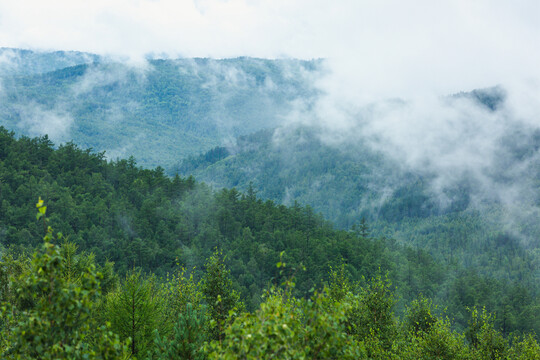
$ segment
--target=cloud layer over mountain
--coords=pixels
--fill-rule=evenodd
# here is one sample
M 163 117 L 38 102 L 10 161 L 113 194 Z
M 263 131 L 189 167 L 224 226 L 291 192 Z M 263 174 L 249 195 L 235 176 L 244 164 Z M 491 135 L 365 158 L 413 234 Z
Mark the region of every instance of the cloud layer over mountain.
M 445 94 L 475 88 L 539 77 L 540 48 L 538 42 L 540 31 L 540 4 L 533 0 L 524 0 L 511 3 L 503 0 L 457 1 L 375 1 L 341 0 L 333 2 L 318 0 L 122 0 L 113 1 L 99 0 L 89 2 L 59 0 L 46 3 L 34 0 L 0 2 L 0 42 L 1 46 L 79 50 L 138 59 L 148 53 L 172 56 L 229 57 L 239 56 L 317 58 L 329 58 L 338 84 L 326 84 L 345 98 L 365 99 L 423 93 Z

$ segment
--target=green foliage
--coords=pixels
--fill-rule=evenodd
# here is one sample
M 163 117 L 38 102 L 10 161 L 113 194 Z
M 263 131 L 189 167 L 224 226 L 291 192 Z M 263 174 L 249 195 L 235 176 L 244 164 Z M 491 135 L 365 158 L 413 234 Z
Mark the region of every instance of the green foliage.
M 7 311 L 17 308 L 22 308 L 28 303 L 33 303 L 28 299 L 20 298 L 17 289 L 12 280 L 22 277 L 21 274 L 27 274 L 29 271 L 29 262 L 24 259 L 17 259 L 11 254 L 2 254 L 0 260 L 0 305 Z M 0 352 L 9 346 L 9 338 L 12 327 L 14 327 L 18 320 L 18 316 L 17 312 L 13 311 L 10 316 L 0 316 Z
M 425 331 L 413 332 L 410 337 L 407 337 L 404 344 L 397 343 L 393 350 L 400 354 L 400 358 L 407 359 L 420 359 L 425 360 L 438 359 L 442 360 L 463 359 L 472 359 L 469 349 L 465 345 L 463 335 L 459 334 L 452 330 L 450 322 L 446 319 L 436 318 Z M 398 350 L 400 346 L 404 347 L 402 351 Z
M 104 359 L 115 359 L 121 357 L 124 350 L 117 337 L 109 330 L 108 326 L 96 327 L 91 316 L 93 303 L 100 296 L 99 285 L 100 273 L 96 272 L 94 264 L 90 262 L 80 269 L 77 279 L 66 277 L 69 262 L 58 245 L 51 242 L 61 239 L 61 234 L 55 235 L 45 219 L 46 208 L 41 198 L 37 205 L 39 211 L 37 218 L 42 218 L 46 233 L 41 251 L 34 254 L 28 271 L 10 280 L 19 299 L 32 298 L 32 306 L 27 309 L 19 309 L 9 302 L 4 302 L 2 306 L 2 323 L 6 320 L 11 327 L 3 356 L 8 358 L 79 359 L 95 358 Z
M 210 359 L 233 359 L 237 358 L 258 359 L 265 357 L 272 357 L 286 359 L 293 359 L 297 354 L 298 350 L 293 341 L 297 339 L 295 332 L 299 327 L 299 319 L 295 314 L 294 299 L 287 298 L 283 299 L 280 292 L 270 292 L 265 302 L 261 303 L 260 308 L 254 314 L 246 313 L 239 316 L 231 326 L 227 327 L 224 341 L 220 343 L 214 343 L 213 351 L 210 355 Z
M 242 305 L 220 251 L 216 250 L 207 260 L 205 273 L 200 283 L 186 276 L 184 268 L 160 285 L 153 276 L 143 276 L 140 271 L 132 271 L 102 299 L 100 288 L 101 273 L 97 272 L 92 254 L 77 253 L 76 246 L 66 241 L 62 247 L 52 244 L 62 238 L 61 233 L 55 236 L 45 217 L 45 207 L 40 198 L 37 217 L 46 230 L 42 251 L 34 254 L 30 264 L 6 255 L 0 265 L 2 279 L 9 279 L 2 287 L 1 348 L 3 358 L 84 359 L 90 358 L 105 359 L 137 358 L 160 359 L 260 359 L 264 358 L 297 359 L 534 359 L 540 358 L 540 348 L 534 336 L 513 337 L 511 343 L 493 327 L 493 315 L 472 309 L 469 329 L 463 334 L 456 332 L 447 318 L 439 318 L 430 300 L 422 297 L 412 302 L 403 323 L 393 315 L 394 292 L 388 279 L 378 275 L 361 285 L 350 282 L 344 262 L 338 268 L 330 267 L 330 285 L 303 298 L 293 297 L 295 280 L 284 271 L 289 264 L 283 251 L 277 267 L 281 275 L 287 276 L 284 289 L 273 287 L 266 294 L 256 312 L 242 312 Z M 94 316 L 95 304 L 100 304 L 98 317 L 106 324 L 101 326 Z M 178 321 L 170 323 L 173 313 Z M 207 301 L 208 307 L 201 305 L 201 301 Z M 116 278 L 113 271 L 109 278 Z
M 411 332 L 416 335 L 423 333 L 428 333 L 437 320 L 436 316 L 433 312 L 437 307 L 433 305 L 431 300 L 420 296 L 419 298 L 412 301 L 410 307 L 407 308 L 407 313 L 406 324 L 407 330 Z
M 200 59 L 152 60 L 144 73 L 90 54 L 56 52 L 44 53 L 0 48 L 6 56 L 16 56 L 22 65 L 17 68 L 0 64 L 5 101 L 0 104 L 0 123 L 13 129 L 34 131 L 38 126 L 19 126 L 36 111 L 54 113 L 64 108 L 75 121 L 67 138 L 57 135 L 59 141 L 73 138 L 80 144 L 110 151 L 109 158 L 125 153 L 136 153 L 144 166 L 160 164 L 168 169 L 140 170 L 132 159 L 106 163 L 104 154 L 81 149 L 69 142 L 55 149 L 48 137 L 17 139 L 3 127 L 0 131 L 0 247 L 14 254 L 32 252 L 39 244 L 40 224 L 31 221 L 34 211 L 29 201 L 40 193 L 46 198 L 54 228 L 69 236 L 70 244 L 96 256 L 97 270 L 104 274 L 101 288 L 105 293 L 115 288 L 116 278 L 104 276 L 112 272 L 111 259 L 122 276 L 135 266 L 164 277 L 175 260 L 193 271 L 194 280 L 201 279 L 204 262 L 217 245 L 228 258 L 233 284 L 250 310 L 257 309 L 262 293 L 271 281 L 283 281 L 274 266 L 281 252 L 287 250 L 286 261 L 294 266 L 304 265 L 308 271 L 298 274 L 295 295 L 304 297 L 327 280 L 326 270 L 343 258 L 351 281 L 372 277 L 379 267 L 388 273 L 397 288 L 395 313 L 403 314 L 404 305 L 422 293 L 448 309 L 460 330 L 467 326 L 467 307 L 482 306 L 496 315 L 492 324 L 505 335 L 533 330 L 539 333 L 540 255 L 538 244 L 540 229 L 535 219 L 508 231 L 504 212 L 499 204 L 488 204 L 482 214 L 467 209 L 473 184 L 466 182 L 444 192 L 451 204 L 441 207 L 430 194 L 431 176 L 405 173 L 399 165 L 357 141 L 340 150 L 321 141 L 321 130 L 304 128 L 276 132 L 267 130 L 239 138 L 233 152 L 221 146 L 220 139 L 274 126 L 280 114 L 290 111 L 289 102 L 295 99 L 310 99 L 317 94 L 301 74 L 318 71 L 320 61 L 270 60 L 242 58 L 223 60 Z M 500 162 L 529 161 L 530 182 L 537 185 L 539 162 L 532 156 L 538 143 L 537 133 L 523 134 L 518 130 L 499 145 L 513 155 Z M 247 195 L 229 189 L 217 194 L 190 179 L 164 176 L 181 157 L 208 150 L 211 146 L 219 146 L 198 157 L 187 158 L 177 169 L 218 186 L 237 187 Z M 456 95 L 477 101 L 493 111 L 505 98 L 498 88 Z M 352 235 L 332 229 L 309 208 L 300 206 L 293 201 L 309 205 L 345 230 L 353 226 Z M 68 259 L 67 277 L 81 275 L 76 259 Z M 287 208 L 256 200 L 254 186 L 259 197 L 294 206 Z M 529 246 L 524 246 L 512 231 L 522 232 Z M 512 178 L 511 170 L 495 182 L 506 182 Z M 32 299 L 19 299 L 20 305 L 32 306 Z M 398 240 L 375 240 L 382 235 Z M 123 121 L 110 121 L 120 113 Z
M 201 306 L 203 299 L 203 294 L 200 289 L 200 284 L 194 280 L 193 274 L 191 274 L 187 277 L 185 268 L 182 267 L 178 273 L 168 278 L 164 285 L 164 290 L 168 300 L 167 307 L 167 311 L 172 318 L 177 318 L 187 311 L 188 305 L 193 308 L 193 311 L 197 311 L 201 310 Z
M 289 208 L 258 200 L 255 195 L 244 195 L 233 189 L 214 193 L 207 187 L 189 178 L 167 178 L 161 170 L 144 170 L 137 168 L 134 159 L 106 163 L 103 155 L 81 150 L 70 143 L 55 150 L 48 138 L 32 139 L 25 138 L 15 139 L 13 134 L 4 129 L 0 133 L 1 157 L 0 176 L 1 182 L 0 241 L 6 250 L 13 254 L 31 251 L 38 245 L 37 239 L 42 227 L 32 221 L 33 209 L 27 205 L 36 192 L 45 194 L 54 226 L 84 253 L 94 253 L 100 273 L 111 274 L 112 264 L 104 259 L 114 261 L 116 271 L 122 275 L 135 266 L 164 277 L 177 262 L 189 269 L 197 282 L 201 277 L 205 259 L 211 255 L 212 248 L 218 245 L 229 260 L 233 281 L 248 309 L 255 309 L 260 302 L 261 294 L 271 281 L 282 281 L 275 265 L 282 251 L 287 249 L 285 261 L 297 268 L 302 262 L 308 271 L 297 273 L 296 296 L 307 296 L 310 289 L 319 287 L 327 278 L 327 267 L 345 263 L 347 273 L 352 281 L 374 276 L 380 268 L 388 273 L 397 288 L 396 314 L 403 313 L 405 304 L 422 293 L 448 308 L 461 330 L 467 323 L 466 307 L 485 305 L 489 311 L 498 313 L 494 323 L 506 335 L 514 331 L 539 330 L 538 304 L 534 277 L 536 262 L 526 254 L 510 248 L 497 251 L 497 257 L 485 256 L 482 262 L 488 264 L 505 252 L 516 256 L 510 263 L 518 267 L 521 281 L 509 282 L 499 269 L 489 277 L 471 268 L 464 271 L 456 261 L 449 265 L 435 259 L 431 253 L 421 249 L 410 249 L 391 240 L 362 237 L 361 231 L 349 232 L 335 230 L 310 209 L 295 205 Z M 448 252 L 443 251 L 445 243 L 451 242 L 449 235 L 476 239 L 486 228 L 476 216 L 448 217 L 437 222 L 403 221 L 402 226 L 416 229 L 410 238 L 400 227 L 389 227 L 386 232 L 416 243 L 419 236 L 429 236 L 429 244 L 440 244 L 441 257 L 447 258 Z M 107 292 L 114 288 L 117 279 L 106 276 L 102 282 L 102 290 Z M 471 263 L 471 255 L 455 248 L 451 257 Z M 380 229 L 369 233 L 381 233 Z
M 174 326 L 172 336 L 170 340 L 160 337 L 159 332 L 155 329 L 153 352 L 149 355 L 149 359 L 163 360 L 168 359 L 202 360 L 206 359 L 206 352 L 204 351 L 205 333 L 206 335 L 204 312 L 204 307 L 202 312 L 198 314 L 194 309 L 191 303 L 187 303 L 184 312 L 180 314 L 178 321 Z
M 331 267 L 330 268 L 330 279 L 328 287 L 329 295 L 334 301 L 340 301 L 344 300 L 349 293 L 353 291 L 353 286 L 350 281 L 345 269 L 345 264 L 341 264 L 337 270 Z
M 244 310 L 244 305 L 240 300 L 240 296 L 233 287 L 232 279 L 230 277 L 230 272 L 224 265 L 222 255 L 217 249 L 209 259 L 206 265 L 206 272 L 202 280 L 201 289 L 205 300 L 208 306 L 208 312 L 210 320 L 210 327 L 209 331 L 212 338 L 217 340 L 222 338 L 223 331 L 228 324 L 233 321 L 237 314 Z
M 347 314 L 350 309 L 350 304 L 343 302 L 336 302 L 329 296 L 326 288 L 323 293 L 317 293 L 308 300 L 304 300 L 300 301 L 300 308 L 302 316 L 302 320 L 301 324 L 303 331 L 299 331 L 303 337 L 301 346 L 304 346 L 304 358 L 309 359 L 328 358 L 355 359 L 364 352 L 364 349 L 356 343 L 355 339 L 348 337 L 345 328 L 345 321 L 347 318 Z
M 310 300 L 296 300 L 282 290 L 273 289 L 269 291 L 265 300 L 254 314 L 247 313 L 238 317 L 233 324 L 226 329 L 225 338 L 221 343 L 213 342 L 212 347 L 213 351 L 210 355 L 210 359 L 259 359 L 263 358 L 300 359 L 334 358 L 353 359 L 362 354 L 362 349 L 358 348 L 352 339 L 348 339 L 344 330 L 343 321 L 345 317 L 346 305 L 333 302 L 325 293 L 317 294 Z
M 534 337 L 517 340 L 507 338 L 512 331 L 525 332 L 536 325 L 537 297 L 534 284 L 525 275 L 523 283 L 488 277 L 472 268 L 464 269 L 456 261 L 450 265 L 438 262 L 428 251 L 406 247 L 390 239 L 376 239 L 367 228 L 354 231 L 336 230 L 312 210 L 297 203 L 287 207 L 258 199 L 252 186 L 245 195 L 234 189 L 214 191 L 190 178 L 167 178 L 162 169 L 148 170 L 137 168 L 133 159 L 108 162 L 99 154 L 80 150 L 71 143 L 54 150 L 48 139 L 15 138 L 8 131 L 0 131 L 0 182 L 1 190 L 0 235 L 2 258 L 0 265 L 0 295 L 6 309 L 0 323 L 3 350 L 14 349 L 22 328 L 36 310 L 45 319 L 44 338 L 58 338 L 42 303 L 47 291 L 60 299 L 57 303 L 84 309 L 73 325 L 66 314 L 66 329 L 81 351 L 98 351 L 103 341 L 115 343 L 120 356 L 122 347 L 111 330 L 119 334 L 124 345 L 130 343 L 132 356 L 143 357 L 150 353 L 155 355 L 200 350 L 215 357 L 232 358 L 235 351 L 253 351 L 263 358 L 273 353 L 310 358 L 331 357 L 336 354 L 343 358 L 483 358 L 536 356 L 538 345 Z M 42 251 L 53 251 L 40 262 L 58 264 L 54 278 L 36 281 L 46 292 L 31 292 L 36 265 L 25 260 L 24 254 L 36 245 L 35 235 L 49 228 L 43 224 L 45 209 L 41 203 L 38 222 L 33 219 L 34 209 L 23 202 L 35 192 L 45 193 L 51 223 L 69 239 Z M 497 311 L 496 316 L 472 319 L 467 343 L 461 333 L 468 316 L 460 310 L 483 302 Z M 416 297 L 423 292 L 439 306 L 449 304 L 447 312 L 457 321 L 439 318 L 430 300 L 420 298 L 411 303 L 405 321 L 398 320 L 407 303 Z M 260 296 L 272 284 L 297 285 L 284 291 L 273 290 L 265 297 Z M 54 293 L 58 285 L 67 289 L 63 296 Z M 20 351 L 22 358 L 33 351 L 29 346 Z M 500 237 L 500 242 L 512 247 L 510 239 Z M 243 313 L 241 298 L 252 313 Z M 179 269 L 172 276 L 164 277 L 172 268 Z M 96 331 L 80 336 L 89 327 Z M 216 341 L 203 346 L 204 338 Z M 115 268 L 125 280 L 119 282 Z M 464 231 L 458 223 L 453 230 Z M 191 331 L 202 326 L 203 332 Z M 55 288 L 45 288 L 50 281 Z M 387 273 L 387 279 L 376 274 Z
M 255 191 L 245 195 L 233 189 L 214 192 L 207 186 L 195 182 L 193 178 L 166 177 L 161 169 L 145 170 L 137 167 L 134 159 L 106 162 L 102 155 L 79 149 L 73 144 L 62 145 L 56 151 L 47 137 L 35 139 L 23 138 L 15 139 L 14 135 L 4 129 L 0 133 L 0 143 L 6 155 L 0 161 L 1 197 L 0 226 L 1 232 L 0 241 L 5 248 L 15 253 L 31 250 L 37 245 L 35 237 L 41 230 L 39 224 L 32 222 L 33 212 L 26 199 L 31 199 L 36 192 L 44 194 L 52 223 L 77 247 L 81 254 L 94 254 L 103 275 L 111 274 L 112 264 L 120 275 L 124 275 L 135 266 L 164 278 L 177 263 L 189 270 L 196 283 L 202 278 L 206 258 L 211 256 L 213 248 L 219 247 L 227 258 L 234 287 L 239 293 L 249 309 L 257 308 L 264 289 L 273 281 L 282 281 L 275 266 L 281 252 L 287 248 L 285 261 L 293 267 L 305 266 L 308 271 L 298 273 L 295 295 L 307 297 L 310 289 L 319 287 L 326 279 L 328 267 L 346 262 L 353 280 L 358 280 L 362 275 L 373 276 L 379 267 L 387 271 L 392 263 L 391 254 L 383 252 L 386 241 L 362 238 L 353 233 L 336 230 L 310 209 L 296 205 L 290 208 L 262 201 L 255 196 Z M 114 289 L 117 279 L 108 277 L 103 279 L 102 287 L 105 292 Z
M 395 310 L 399 314 L 404 312 L 404 304 L 423 294 L 452 312 L 459 329 L 467 327 L 467 307 L 484 306 L 490 311 L 497 314 L 494 325 L 506 336 L 513 332 L 533 331 L 540 332 L 540 320 L 535 314 L 539 313 L 537 304 L 540 291 L 540 254 L 539 250 L 540 228 L 536 219 L 509 228 L 504 207 L 497 203 L 483 204 L 481 212 L 469 207 L 473 192 L 472 185 L 467 181 L 443 192 L 449 203 L 445 206 L 433 195 L 432 178 L 429 174 L 407 173 L 402 165 L 376 152 L 361 140 L 338 147 L 324 142 L 325 134 L 320 128 L 299 127 L 260 132 L 238 138 L 234 154 L 221 158 L 215 154 L 221 153 L 218 148 L 195 159 L 185 160 L 180 168 L 199 179 L 220 187 L 236 187 L 246 193 L 250 186 L 255 187 L 259 197 L 290 205 L 296 201 L 300 204 L 308 205 L 334 223 L 338 228 L 349 229 L 361 238 L 384 236 L 395 240 L 397 244 L 406 244 L 405 249 L 397 249 L 390 239 L 381 245 L 392 266 L 383 263 L 374 264 L 388 272 L 397 289 L 399 301 Z M 361 277 L 350 268 L 363 269 L 358 272 L 367 277 L 375 276 L 373 269 L 367 271 L 365 263 L 351 262 L 350 256 L 345 256 L 353 281 Z M 520 156 L 535 153 L 530 145 L 539 142 L 532 133 L 526 142 L 509 140 L 507 144 L 524 143 Z M 540 162 L 531 159 L 531 184 L 540 172 Z M 472 93 L 473 97 L 482 102 L 487 100 Z M 299 277 L 298 285 L 302 288 L 305 280 Z M 333 250 L 319 248 L 319 252 L 329 253 Z M 506 183 L 508 178 L 493 180 Z M 306 257 L 318 256 L 308 251 Z M 310 263 L 304 262 L 307 268 L 311 269 Z M 334 259 L 340 259 L 340 254 L 335 254 Z
M 128 342 L 132 355 L 145 354 L 150 350 L 153 338 L 153 333 L 156 329 L 162 334 L 167 335 L 169 330 L 168 323 L 164 322 L 166 299 L 153 277 L 147 278 L 143 277 L 140 272 L 136 271 L 127 275 L 125 279 L 121 283 L 118 289 L 108 294 L 106 302 L 106 313 L 105 317 L 110 320 L 112 330 L 119 335 L 122 340 Z
M 537 341 L 532 334 L 527 334 L 520 342 L 518 339 L 514 339 L 514 345 L 509 349 L 507 353 L 508 359 L 523 360 L 540 360 L 540 345 Z
M 488 313 L 484 308 L 480 314 L 476 308 L 471 309 L 471 318 L 469 322 L 469 326 L 465 332 L 467 340 L 472 346 L 474 354 L 481 359 L 505 359 L 507 355 L 508 345 L 507 340 L 503 338 L 502 334 L 494 329 L 493 324 L 493 315 Z
M 393 293 L 390 288 L 391 284 L 388 278 L 377 275 L 368 282 L 366 286 L 362 287 L 359 295 L 354 296 L 351 300 L 352 306 L 347 315 L 348 328 L 349 332 L 361 340 L 365 341 L 374 337 L 379 341 L 382 348 L 386 350 L 390 348 L 394 339 L 397 334 L 397 323 L 394 314 L 393 309 L 395 302 Z

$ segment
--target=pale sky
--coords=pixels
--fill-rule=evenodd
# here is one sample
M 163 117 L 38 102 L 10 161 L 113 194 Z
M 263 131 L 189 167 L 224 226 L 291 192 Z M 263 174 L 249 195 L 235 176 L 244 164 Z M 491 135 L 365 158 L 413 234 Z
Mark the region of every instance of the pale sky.
M 332 0 L 151 0 L 0 0 L 0 46 L 50 50 L 74 50 L 136 58 L 148 53 L 165 54 L 174 57 L 224 57 L 247 56 L 263 57 L 330 58 L 334 72 L 343 73 L 341 77 L 345 88 L 360 83 L 371 92 L 391 96 L 412 91 L 446 93 L 510 82 L 540 78 L 540 0 L 436 0 Z

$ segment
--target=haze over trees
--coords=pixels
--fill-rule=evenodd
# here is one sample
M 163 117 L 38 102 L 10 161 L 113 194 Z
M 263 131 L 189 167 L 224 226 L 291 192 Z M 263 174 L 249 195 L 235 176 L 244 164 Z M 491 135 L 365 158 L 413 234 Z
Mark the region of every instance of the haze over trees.
M 540 278 L 539 227 L 528 217 L 515 217 L 500 199 L 483 197 L 473 176 L 442 191 L 448 201 L 443 203 L 431 186 L 437 174 L 412 170 L 365 142 L 334 144 L 324 140 L 323 128 L 304 125 L 277 128 L 279 119 L 298 98 L 308 102 L 316 93 L 304 76 L 318 70 L 318 62 L 278 61 L 244 58 L 229 60 L 149 60 L 150 70 L 137 70 L 84 53 L 35 54 L 11 50 L 19 60 L 17 67 L 3 67 L 0 113 L 0 353 L 2 358 L 205 359 L 265 358 L 302 359 L 346 358 L 403 359 L 540 359 Z M 489 180 L 499 186 L 526 185 L 533 195 L 522 207 L 530 211 L 538 198 L 538 134 L 518 128 L 501 142 L 500 165 L 527 164 L 527 171 L 489 173 Z M 505 95 L 497 90 L 458 94 L 494 111 Z M 125 141 L 143 157 L 111 157 L 106 150 Z M 48 135 L 32 136 L 65 119 L 73 120 L 53 143 Z M 124 128 L 123 139 L 101 135 Z M 23 104 L 30 104 L 39 116 L 25 112 Z M 125 118 L 111 122 L 115 110 Z M 221 114 L 211 107 L 219 98 Z
M 144 64 L 131 66 L 94 55 L 68 52 L 40 53 L 2 48 L 0 52 L 0 74 L 3 89 L 0 93 L 0 125 L 6 126 L 20 134 L 30 136 L 47 135 L 56 142 L 75 141 L 78 145 L 108 152 L 107 156 L 112 159 L 135 156 L 139 163 L 147 167 L 161 166 L 168 170 L 181 158 L 202 152 L 232 140 L 237 136 L 277 126 L 291 109 L 291 100 L 312 98 L 316 92 L 309 78 L 319 71 L 320 61 L 271 60 L 242 57 L 234 59 L 215 60 L 202 58 L 169 60 L 150 59 Z M 144 150 L 136 144 L 145 143 Z

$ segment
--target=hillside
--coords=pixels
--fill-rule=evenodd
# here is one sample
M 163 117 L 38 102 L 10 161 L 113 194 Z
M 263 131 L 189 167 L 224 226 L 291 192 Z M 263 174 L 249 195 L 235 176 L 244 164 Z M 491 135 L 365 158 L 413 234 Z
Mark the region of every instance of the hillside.
M 51 223 L 84 251 L 93 253 L 99 264 L 114 260 L 116 271 L 122 275 L 135 268 L 164 277 L 177 262 L 201 279 L 205 263 L 216 247 L 222 250 L 236 287 L 249 309 L 255 309 L 269 285 L 283 279 L 275 266 L 284 251 L 284 262 L 299 270 L 295 295 L 306 297 L 328 279 L 328 270 L 344 264 L 353 282 L 388 272 L 398 297 L 397 312 L 402 315 L 406 305 L 422 293 L 448 309 L 460 330 L 467 326 L 470 307 L 483 306 L 500 315 L 495 324 L 505 333 L 539 328 L 535 313 L 540 289 L 540 228 L 536 220 L 540 203 L 540 136 L 523 122 L 509 121 L 508 131 L 495 142 L 494 162 L 479 174 L 465 170 L 447 182 L 435 168 L 414 167 L 385 151 L 387 144 L 376 136 L 356 136 L 359 130 L 351 127 L 349 135 L 337 142 L 329 127 L 282 121 L 299 102 L 308 104 L 320 96 L 311 80 L 321 69 L 321 62 L 243 58 L 218 60 L 202 59 L 149 60 L 143 65 L 133 66 L 90 57 L 79 53 L 42 54 L 20 51 L 10 59 L 23 59 L 17 71 L 12 67 L 2 74 L 0 160 L 0 243 L 4 252 L 17 255 L 31 252 L 39 243 L 41 227 L 33 221 L 36 194 L 47 201 Z M 504 106 L 506 94 L 500 87 L 457 94 L 442 99 L 451 105 L 465 99 L 489 114 Z M 390 100 L 388 104 L 399 111 L 410 106 L 403 100 Z M 362 111 L 376 113 L 378 104 L 372 104 Z M 479 123 L 471 121 L 472 133 Z M 49 67 L 34 65 L 43 60 Z
M 106 151 L 107 158 L 136 156 L 141 165 L 148 167 L 162 166 L 168 170 L 181 158 L 206 151 L 215 146 L 226 144 L 237 136 L 279 125 L 296 98 L 308 99 L 316 94 L 310 79 L 318 70 L 320 61 L 272 60 L 244 58 L 218 60 L 204 59 L 153 60 L 136 65 L 126 65 L 88 54 L 72 53 L 42 53 L 3 49 L 0 100 L 0 124 L 23 135 L 38 136 L 46 134 L 56 142 L 74 141 L 82 146 Z
M 181 174 L 192 174 L 196 179 L 220 188 L 236 187 L 242 192 L 253 186 L 259 197 L 280 203 L 308 205 L 342 229 L 356 228 L 363 218 L 370 223 L 374 236 L 384 236 L 427 251 L 439 262 L 450 266 L 456 264 L 471 271 L 497 278 L 526 283 L 534 289 L 540 278 L 539 238 L 540 232 L 535 216 L 540 193 L 537 180 L 540 169 L 540 164 L 534 154 L 538 139 L 534 133 L 526 135 L 518 131 L 507 138 L 507 150 L 503 145 L 499 159 L 504 164 L 514 164 L 490 175 L 492 183 L 504 190 L 510 184 L 521 183 L 513 180 L 519 177 L 522 184 L 531 184 L 526 190 L 535 192 L 521 203 L 519 212 L 497 198 L 485 196 L 485 188 L 473 177 L 463 177 L 440 192 L 434 191 L 433 184 L 437 174 L 415 171 L 361 142 L 335 145 L 323 142 L 323 133 L 314 128 L 299 127 L 291 129 L 277 129 L 239 138 L 235 147 L 217 148 L 201 156 L 188 158 L 177 166 Z M 512 173 L 511 169 L 518 168 L 520 161 L 527 164 L 526 173 Z M 520 141 L 512 141 L 512 136 L 519 137 Z M 528 144 L 522 147 L 516 146 L 519 142 Z M 517 191 L 509 186 L 507 191 Z
M 0 76 L 4 76 L 8 77 L 16 75 L 27 75 L 42 74 L 58 70 L 69 67 L 86 64 L 91 64 L 101 62 L 105 60 L 103 57 L 93 54 L 74 51 L 56 51 L 48 52 L 44 51 L 40 52 L 30 50 L 2 47 L 0 50 Z
M 237 289 L 248 308 L 253 309 L 260 303 L 264 289 L 289 276 L 275 267 L 281 260 L 295 271 L 297 282 L 295 295 L 306 296 L 327 281 L 329 270 L 344 265 L 347 277 L 356 282 L 382 274 L 387 274 L 399 299 L 396 310 L 401 314 L 409 302 L 422 293 L 448 309 L 459 328 L 465 328 L 469 317 L 467 307 L 484 306 L 500 315 L 495 322 L 505 332 L 538 329 L 538 319 L 532 315 L 538 304 L 538 285 L 531 270 L 531 255 L 515 245 L 509 238 L 499 237 L 492 250 L 483 247 L 485 263 L 465 264 L 458 260 L 457 252 L 465 248 L 456 248 L 453 259 L 444 263 L 424 250 L 399 243 L 390 238 L 378 238 L 370 234 L 369 223 L 360 224 L 354 231 L 338 230 L 311 209 L 295 203 L 288 207 L 259 199 L 251 187 L 244 194 L 230 188 L 214 192 L 208 186 L 195 182 L 193 178 L 167 177 L 161 168 L 150 170 L 137 167 L 134 159 L 107 162 L 102 154 L 80 149 L 72 144 L 61 145 L 57 150 L 46 137 L 16 139 L 12 133 L 0 127 L 0 249 L 2 257 L 30 253 L 41 243 L 42 225 L 35 217 L 35 196 L 41 196 L 46 203 L 51 226 L 83 251 L 94 253 L 96 262 L 114 261 L 117 273 L 124 274 L 135 268 L 164 277 L 178 262 L 197 278 L 201 277 L 206 261 L 217 247 L 222 251 Z M 469 230 L 480 223 L 474 217 L 452 223 L 449 233 Z M 505 276 L 485 271 L 501 267 Z

